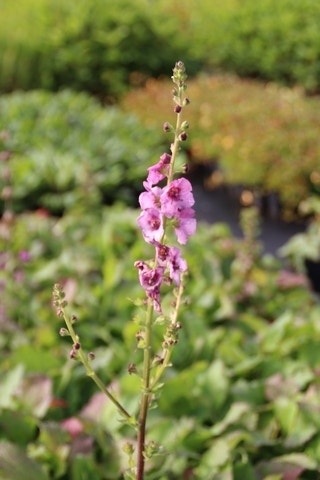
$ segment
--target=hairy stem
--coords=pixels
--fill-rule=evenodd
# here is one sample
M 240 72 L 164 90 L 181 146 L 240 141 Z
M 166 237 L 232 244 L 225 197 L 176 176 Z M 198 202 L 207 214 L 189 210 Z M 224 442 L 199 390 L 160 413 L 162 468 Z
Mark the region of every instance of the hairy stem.
M 92 368 L 89 360 L 79 344 L 79 348 L 77 351 L 77 356 L 84 366 L 87 374 L 93 380 L 97 386 L 107 397 L 115 406 L 121 415 L 133 425 L 135 424 L 135 420 L 119 402 L 105 386 L 101 379 L 98 376 Z M 79 338 L 74 330 L 72 322 L 62 307 L 61 310 L 68 331 L 74 343 L 75 344 L 79 342 Z
M 153 391 L 163 374 L 165 370 L 169 365 L 171 356 L 174 347 L 173 345 L 164 349 L 162 355 L 162 362 L 157 371 L 155 375 L 151 380 L 150 385 L 150 391 Z M 175 308 L 171 320 L 172 325 L 177 322 L 178 316 L 179 311 L 182 299 L 184 289 L 183 280 L 182 278 L 180 283 L 178 293 L 177 295 Z
M 150 390 L 150 379 L 151 357 L 151 335 L 153 312 L 153 305 L 150 300 L 148 303 L 148 308 L 146 314 L 145 337 L 145 343 L 143 363 L 143 386 L 138 423 L 137 459 L 137 469 L 136 480 L 143 480 L 144 476 L 145 456 L 145 449 L 146 427 L 147 417 L 151 391 Z

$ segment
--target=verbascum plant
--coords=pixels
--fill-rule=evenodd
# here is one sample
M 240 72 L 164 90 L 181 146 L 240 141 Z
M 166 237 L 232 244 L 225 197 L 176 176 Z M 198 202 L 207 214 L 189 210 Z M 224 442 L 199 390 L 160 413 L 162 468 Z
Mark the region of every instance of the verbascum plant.
M 196 224 L 192 186 L 186 178 L 177 178 L 176 174 L 182 172 L 177 159 L 181 145 L 187 138 L 188 122 L 183 119 L 184 108 L 190 103 L 186 93 L 186 82 L 187 76 L 183 62 L 179 61 L 175 64 L 172 77 L 173 85 L 173 108 L 175 116 L 175 126 L 168 122 L 163 125 L 164 131 L 173 134 L 173 140 L 170 147 L 170 153 L 164 153 L 156 163 L 148 168 L 147 178 L 143 184 L 144 190 L 139 197 L 141 212 L 137 220 L 137 224 L 141 230 L 144 241 L 153 247 L 153 255 L 151 259 L 140 259 L 135 261 L 134 265 L 138 272 L 139 281 L 144 292 L 144 298 L 135 302 L 141 313 L 136 316 L 137 330 L 136 336 L 137 348 L 142 351 L 141 365 L 129 364 L 128 373 L 139 375 L 141 380 L 140 402 L 138 412 L 129 412 L 107 387 L 94 371 L 91 362 L 94 357 L 92 351 L 88 354 L 83 351 L 80 339 L 75 329 L 76 318 L 67 312 L 67 304 L 62 286 L 58 284 L 54 286 L 53 303 L 58 317 L 64 320 L 66 326 L 60 329 L 61 336 L 70 336 L 73 343 L 70 352 L 70 357 L 83 363 L 87 374 L 114 405 L 123 420 L 134 428 L 136 439 L 131 443 L 127 443 L 124 449 L 128 456 L 128 468 L 124 475 L 126 479 L 141 480 L 145 477 L 146 460 L 156 454 L 163 452 L 163 448 L 148 438 L 147 421 L 149 409 L 155 407 L 157 397 L 161 389 L 165 370 L 171 366 L 172 351 L 178 343 L 180 330 L 182 326 L 179 320 L 179 312 L 184 302 L 183 294 L 188 267 L 178 245 L 185 245 L 190 237 L 196 230 Z M 159 337 L 159 330 L 163 336 L 160 344 L 154 339 Z M 171 296 L 170 303 L 166 300 Z

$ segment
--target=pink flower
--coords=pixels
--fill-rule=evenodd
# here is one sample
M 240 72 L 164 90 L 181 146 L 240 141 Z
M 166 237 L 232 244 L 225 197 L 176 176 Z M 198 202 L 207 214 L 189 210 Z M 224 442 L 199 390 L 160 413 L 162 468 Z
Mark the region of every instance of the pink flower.
M 155 208 L 160 209 L 161 204 L 160 199 L 162 191 L 163 190 L 159 187 L 150 187 L 150 186 L 147 182 L 143 182 L 146 189 L 146 191 L 141 193 L 139 196 L 139 203 L 143 211 L 149 208 Z
M 145 262 L 141 261 L 137 261 L 134 265 L 139 271 L 139 277 L 140 283 L 142 287 L 146 292 L 147 296 L 153 300 L 154 307 L 157 312 L 161 312 L 160 297 L 160 287 L 163 281 L 164 273 L 164 268 L 159 266 L 155 268 L 149 267 Z
M 170 218 L 176 216 L 178 212 L 182 211 L 183 209 L 188 208 L 194 205 L 194 200 L 191 183 L 185 178 L 180 178 L 175 180 L 174 180 L 167 186 L 163 190 L 161 196 L 161 210 L 164 215 Z
M 148 208 L 143 210 L 139 216 L 137 222 L 142 231 L 142 233 L 146 242 L 151 243 L 154 241 L 160 241 L 164 234 L 163 221 L 162 215 L 161 215 L 159 210 L 155 208 Z
M 196 230 L 196 219 L 194 218 L 195 212 L 192 208 L 186 208 L 176 215 L 174 223 L 174 227 L 178 242 L 181 244 L 186 244 L 189 236 L 193 235 Z
M 181 253 L 178 247 L 171 247 L 169 250 L 168 262 L 169 274 L 170 279 L 177 285 L 180 285 L 181 278 L 181 274 L 187 271 L 187 263 L 185 259 L 181 257 Z
M 158 183 L 166 177 L 168 176 L 170 165 L 171 157 L 168 153 L 164 153 L 163 156 L 162 154 L 158 163 L 148 168 L 148 170 L 147 183 L 150 185 L 154 185 Z

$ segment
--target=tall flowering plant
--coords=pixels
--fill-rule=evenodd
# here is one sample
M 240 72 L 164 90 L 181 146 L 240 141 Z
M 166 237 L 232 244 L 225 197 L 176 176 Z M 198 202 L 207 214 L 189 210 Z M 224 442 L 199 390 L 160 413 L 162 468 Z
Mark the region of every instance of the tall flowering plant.
M 187 140 L 188 121 L 183 120 L 184 109 L 190 101 L 186 95 L 186 82 L 187 76 L 183 62 L 178 61 L 173 70 L 173 107 L 176 118 L 175 127 L 166 121 L 163 127 L 165 132 L 172 133 L 173 137 L 169 153 L 164 153 L 156 164 L 149 167 L 147 177 L 143 184 L 144 190 L 139 197 L 141 212 L 137 221 L 145 241 L 154 248 L 153 258 L 147 260 L 143 259 L 137 260 L 134 265 L 137 269 L 140 283 L 145 293 L 143 303 L 143 314 L 138 318 L 137 345 L 143 352 L 141 372 L 141 391 L 138 415 L 129 413 L 104 384 L 91 367 L 92 353 L 86 355 L 82 349 L 80 340 L 74 325 L 76 318 L 67 314 L 65 296 L 61 286 L 57 284 L 54 286 L 53 301 L 58 316 L 64 319 L 66 326 L 60 330 L 60 334 L 71 336 L 73 343 L 69 356 L 82 362 L 88 375 L 113 403 L 121 415 L 136 430 L 136 445 L 126 443 L 125 450 L 129 457 L 129 468 L 125 475 L 127 479 L 140 480 L 144 478 L 146 460 L 160 449 L 153 441 L 147 441 L 146 432 L 148 412 L 155 398 L 155 394 L 162 386 L 160 382 L 166 369 L 170 366 L 172 351 L 178 340 L 178 336 L 181 325 L 178 319 L 181 306 L 183 302 L 183 292 L 187 269 L 187 261 L 183 258 L 179 245 L 185 245 L 191 235 L 195 233 L 196 225 L 192 187 L 187 178 L 176 178 L 178 171 L 177 158 L 181 143 Z M 160 348 L 155 349 L 153 340 L 154 328 L 161 324 L 164 334 Z M 163 300 L 163 291 L 169 289 L 173 298 L 169 308 Z M 129 373 L 139 374 L 139 369 L 133 364 L 129 364 Z

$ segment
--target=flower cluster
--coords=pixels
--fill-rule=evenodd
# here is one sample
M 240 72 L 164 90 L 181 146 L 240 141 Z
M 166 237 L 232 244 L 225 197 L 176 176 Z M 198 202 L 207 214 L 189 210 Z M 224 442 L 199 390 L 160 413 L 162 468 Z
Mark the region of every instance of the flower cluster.
M 196 221 L 193 207 L 194 199 L 190 182 L 185 178 L 174 178 L 174 165 L 180 142 L 185 141 L 187 137 L 185 130 L 188 126 L 187 122 L 181 122 L 181 114 L 183 107 L 189 103 L 188 99 L 184 97 L 186 75 L 183 63 L 178 61 L 173 71 L 173 81 L 176 85 L 172 95 L 175 103 L 174 111 L 177 115 L 177 121 L 175 130 L 167 121 L 164 127 L 165 131 L 174 131 L 174 141 L 171 146 L 171 154 L 167 153 L 161 155 L 159 161 L 148 169 L 147 179 L 143 184 L 145 191 L 140 194 L 139 203 L 142 211 L 137 221 L 146 242 L 152 244 L 155 248 L 155 260 L 151 262 L 137 261 L 135 265 L 139 271 L 140 284 L 146 292 L 147 296 L 153 300 L 153 306 L 157 312 L 161 312 L 160 293 L 160 288 L 163 283 L 173 283 L 178 286 L 181 280 L 181 276 L 187 269 L 187 263 L 182 257 L 178 247 L 167 245 L 168 232 L 171 228 L 174 232 L 178 243 L 183 245 L 187 243 L 188 239 L 196 231 Z M 165 187 L 158 185 L 165 183 Z

